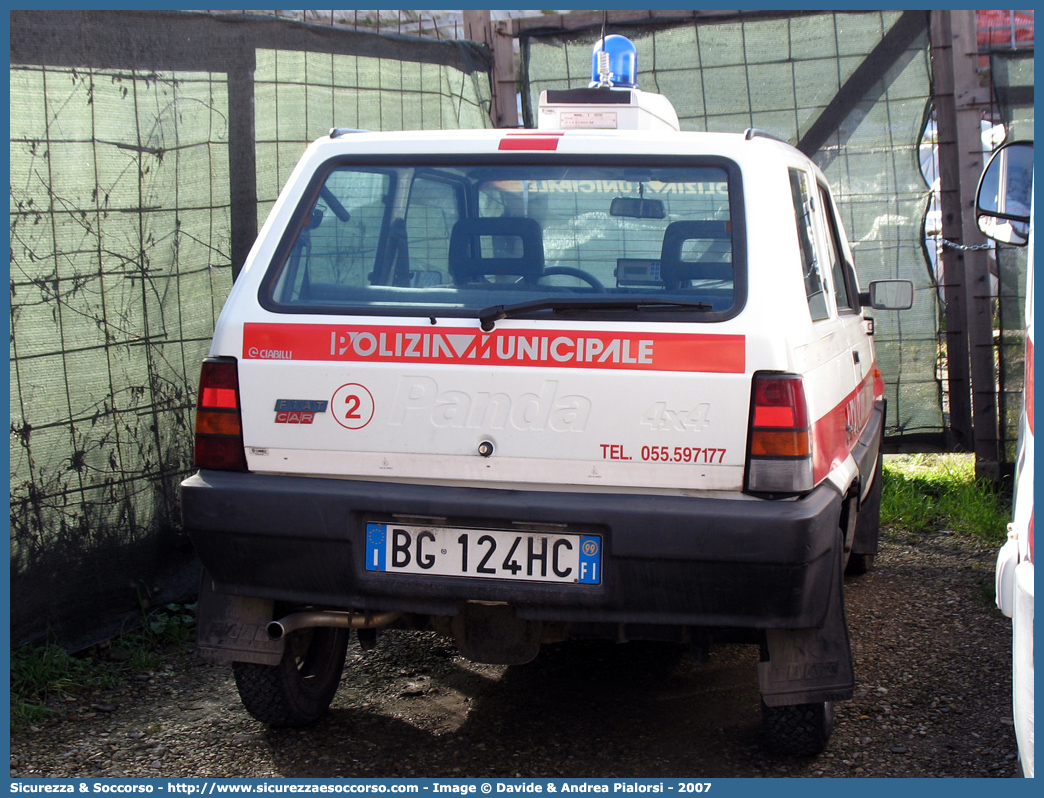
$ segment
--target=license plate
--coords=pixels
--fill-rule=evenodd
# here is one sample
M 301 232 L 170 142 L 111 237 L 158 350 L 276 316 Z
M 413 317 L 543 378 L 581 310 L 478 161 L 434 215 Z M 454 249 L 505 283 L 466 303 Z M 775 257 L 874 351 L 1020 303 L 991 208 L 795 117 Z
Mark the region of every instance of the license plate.
M 599 536 L 427 526 L 386 523 L 367 523 L 366 570 L 371 571 L 529 581 L 586 584 L 601 584 L 601 540 Z

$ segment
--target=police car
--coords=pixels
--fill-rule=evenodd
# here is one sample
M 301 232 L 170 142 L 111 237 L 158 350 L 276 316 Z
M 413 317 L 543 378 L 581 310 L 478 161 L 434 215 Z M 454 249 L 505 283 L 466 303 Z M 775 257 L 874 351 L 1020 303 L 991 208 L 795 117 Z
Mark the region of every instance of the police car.
M 799 151 L 757 129 L 735 134 L 681 132 L 670 102 L 635 86 L 634 47 L 618 36 L 595 48 L 591 87 L 543 92 L 537 129 L 366 133 L 336 129 L 309 147 L 281 192 L 221 313 L 200 381 L 195 442 L 196 473 L 182 484 L 184 522 L 206 570 L 200 602 L 200 646 L 204 656 L 232 662 L 241 698 L 252 715 L 272 725 L 304 725 L 324 714 L 337 689 L 351 629 L 366 649 L 382 628 L 436 629 L 475 661 L 509 664 L 532 660 L 542 644 L 578 637 L 689 642 L 698 653 L 720 640 L 756 644 L 764 729 L 771 748 L 800 755 L 821 751 L 833 727 L 833 702 L 852 697 L 855 676 L 843 601 L 843 573 L 866 571 L 877 550 L 884 398 L 866 308 L 901 309 L 913 303 L 912 284 L 891 279 L 860 287 L 836 203 L 822 172 Z

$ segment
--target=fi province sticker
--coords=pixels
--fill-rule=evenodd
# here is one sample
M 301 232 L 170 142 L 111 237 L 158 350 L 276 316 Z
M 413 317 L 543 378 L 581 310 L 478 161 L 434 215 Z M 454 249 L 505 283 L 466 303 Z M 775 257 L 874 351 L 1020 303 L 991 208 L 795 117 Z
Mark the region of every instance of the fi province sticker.
M 745 366 L 745 338 L 741 335 L 637 332 L 555 330 L 527 331 L 507 330 L 482 333 L 472 328 L 445 328 L 434 330 L 400 326 L 378 327 L 355 325 L 246 323 L 244 327 L 243 359 L 310 361 L 430 363 L 468 365 L 496 365 L 546 368 L 576 368 L 726 373 L 743 373 Z

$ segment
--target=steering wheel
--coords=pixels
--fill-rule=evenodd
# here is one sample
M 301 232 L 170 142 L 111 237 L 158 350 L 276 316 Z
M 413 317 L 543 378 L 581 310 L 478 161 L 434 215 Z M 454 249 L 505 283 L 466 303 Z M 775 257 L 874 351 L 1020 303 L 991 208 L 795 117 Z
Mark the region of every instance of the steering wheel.
M 564 266 L 553 266 L 545 268 L 539 279 L 543 279 L 545 277 L 558 275 L 575 277 L 587 283 L 597 292 L 605 292 L 605 287 L 595 276 L 579 268 Z

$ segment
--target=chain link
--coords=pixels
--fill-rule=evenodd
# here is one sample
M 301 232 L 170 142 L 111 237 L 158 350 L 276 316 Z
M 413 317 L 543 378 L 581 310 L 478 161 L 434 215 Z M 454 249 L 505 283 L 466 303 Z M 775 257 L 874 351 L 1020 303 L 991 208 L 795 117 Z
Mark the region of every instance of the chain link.
M 941 242 L 944 247 L 961 251 L 980 251 L 992 249 L 994 245 L 991 243 L 986 243 L 978 245 L 965 245 L 937 236 L 936 238 Z

